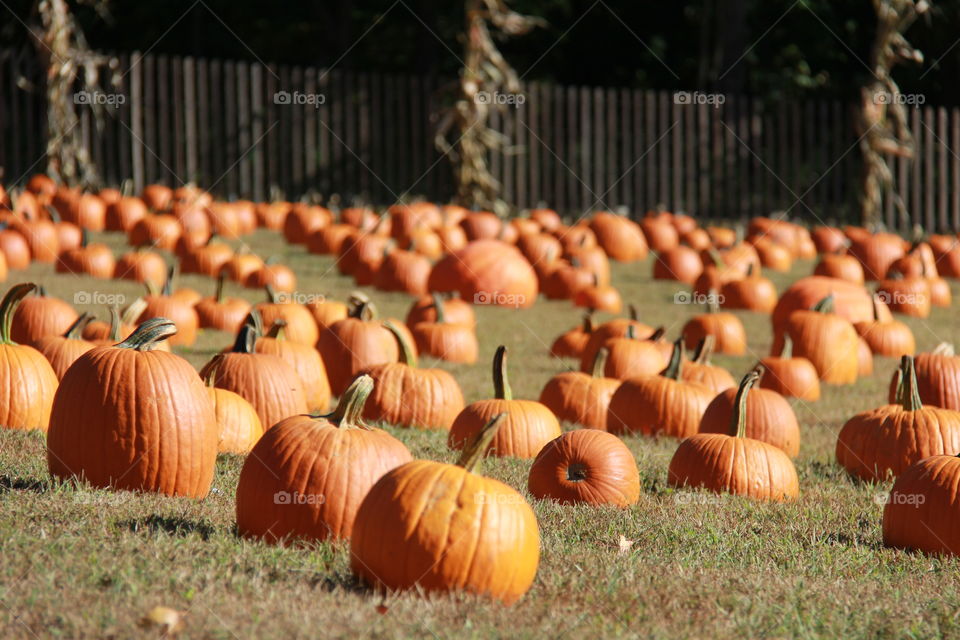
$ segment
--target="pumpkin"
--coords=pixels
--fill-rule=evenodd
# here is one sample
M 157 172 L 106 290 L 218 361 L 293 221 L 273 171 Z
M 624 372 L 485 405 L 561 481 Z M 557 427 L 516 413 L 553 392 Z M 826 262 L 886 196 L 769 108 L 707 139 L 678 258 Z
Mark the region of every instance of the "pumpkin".
M 276 263 L 273 259 L 268 259 L 259 269 L 248 274 L 244 282 L 244 287 L 262 289 L 269 285 L 276 291 L 287 293 L 295 291 L 297 283 L 296 275 L 291 268 L 285 265 Z
M 814 275 L 829 277 L 845 280 L 857 284 L 863 284 L 865 280 L 863 268 L 860 263 L 855 257 L 845 254 L 824 254 L 814 270 Z
M 679 245 L 679 233 L 669 220 L 647 216 L 640 221 L 639 225 L 651 250 L 659 254 L 673 249 Z
M 930 288 L 929 282 L 921 277 L 905 278 L 900 274 L 891 274 L 885 279 L 879 281 L 876 292 L 892 312 L 899 313 L 918 318 L 927 318 L 931 311 Z
M 57 375 L 44 355 L 32 347 L 15 343 L 12 337 L 11 324 L 18 306 L 24 298 L 38 289 L 33 283 L 23 283 L 11 288 L 0 303 L 0 428 L 23 430 L 47 430 L 50 419 L 52 405 L 58 385 Z
M 56 374 L 58 380 L 62 379 L 64 374 L 77 358 L 95 347 L 96 345 L 82 338 L 82 331 L 93 318 L 89 313 L 82 313 L 62 336 L 43 336 L 37 340 L 35 347 L 48 361 Z
M 708 297 L 707 312 L 696 316 L 688 321 L 682 329 L 682 334 L 688 349 L 694 349 L 706 335 L 712 335 L 715 340 L 715 350 L 720 353 L 735 355 L 742 355 L 746 350 L 746 333 L 742 323 L 737 316 L 726 312 L 720 312 L 717 303 L 717 296 L 715 292 L 711 292 Z
M 9 338 L 16 343 L 35 346 L 38 340 L 45 336 L 59 336 L 64 334 L 79 317 L 78 313 L 66 302 L 58 298 L 47 296 L 44 288 L 40 285 L 27 292 L 36 294 L 25 298 L 21 297 L 15 305 L 9 330 Z
M 305 205 L 297 202 L 291 208 L 284 220 L 282 228 L 284 237 L 289 244 L 305 244 L 309 236 L 333 222 L 333 215 L 328 209 L 315 205 Z
M 400 361 L 372 366 L 363 371 L 374 380 L 374 389 L 362 415 L 369 420 L 381 420 L 395 426 L 411 428 L 449 430 L 456 416 L 464 409 L 464 401 L 461 389 L 451 374 L 440 369 L 422 369 L 417 367 L 417 356 L 405 335 L 392 322 L 388 321 L 383 325 L 396 339 L 400 354 Z
M 126 196 L 107 204 L 105 215 L 105 228 L 110 231 L 117 231 L 128 232 L 132 226 L 147 215 L 148 211 L 147 207 L 143 200 L 134 196 Z
M 138 321 L 141 323 L 149 319 L 157 317 L 167 317 L 177 325 L 177 332 L 170 340 L 171 345 L 182 345 L 189 346 L 195 344 L 199 323 L 198 315 L 192 303 L 183 300 L 172 293 L 172 284 L 176 278 L 176 267 L 171 270 L 161 291 L 149 283 L 148 287 L 149 294 L 143 298 L 147 304 Z
M 562 247 L 560 241 L 547 233 L 538 233 L 521 236 L 518 240 L 517 247 L 534 268 L 536 269 L 540 266 L 546 266 L 558 259 L 562 252 Z
M 744 419 L 745 425 L 744 437 L 769 443 L 785 452 L 789 457 L 794 458 L 799 454 L 800 440 L 800 427 L 796 416 L 789 402 L 780 393 L 755 386 L 763 374 L 762 364 L 746 375 L 754 380 L 746 394 Z M 700 424 L 699 433 L 731 433 L 739 387 L 732 387 L 720 393 L 708 405 Z
M 256 203 L 254 210 L 258 225 L 264 228 L 276 231 L 281 231 L 286 217 L 289 213 L 292 207 L 291 203 L 283 201 L 275 201 L 273 202 L 266 202 Z
M 682 441 L 673 456 L 668 469 L 668 485 L 675 487 L 703 488 L 718 493 L 726 492 L 765 501 L 783 501 L 795 499 L 799 494 L 799 483 L 795 467 L 787 454 L 776 446 L 747 436 L 749 409 L 748 394 L 759 377 L 759 372 L 753 370 L 742 380 L 735 397 L 735 407 L 725 433 L 699 433 Z
M 151 251 L 139 249 L 134 251 L 126 253 L 117 260 L 113 277 L 117 279 L 130 280 L 144 284 L 150 283 L 157 287 L 162 287 L 166 280 L 168 268 L 164 259 L 160 254 Z
M 7 266 L 12 270 L 22 270 L 27 268 L 30 264 L 31 258 L 30 247 L 22 233 L 13 228 L 10 228 L 8 222 L 0 222 L 0 252 L 4 255 Z
M 541 284 L 544 295 L 549 299 L 570 299 L 582 290 L 592 286 L 598 281 L 596 275 L 587 269 L 582 268 L 578 260 L 574 259 L 574 262 L 560 261 L 553 264 L 549 272 L 544 277 Z
M 504 416 L 500 413 L 476 434 L 455 465 L 429 461 L 412 461 L 389 471 L 371 488 L 357 512 L 351 539 L 351 567 L 359 578 L 381 590 L 399 590 L 416 589 L 426 594 L 465 591 L 491 597 L 510 604 L 519 599 L 532 585 L 539 561 L 540 537 L 535 515 L 523 496 L 506 484 L 479 475 L 479 465 Z
M 530 210 L 530 218 L 536 222 L 547 232 L 551 232 L 556 230 L 563 224 L 560 216 L 554 210 L 542 208 Z
M 285 335 L 286 339 L 306 345 L 311 346 L 317 345 L 320 334 L 320 330 L 311 312 L 303 305 L 290 300 L 290 297 L 278 292 L 268 285 L 265 289 L 268 301 L 256 304 L 255 308 L 262 318 L 263 325 L 269 327 L 277 320 L 282 319 L 286 321 Z
M 389 330 L 376 320 L 376 307 L 368 300 L 358 300 L 351 310 L 349 317 L 335 323 L 321 333 L 317 346 L 326 367 L 332 391 L 336 395 L 342 393 L 356 376 L 364 370 L 375 365 L 397 362 L 400 354 L 397 342 Z
M 313 347 L 288 340 L 285 336 L 286 321 L 281 318 L 275 321 L 269 333 L 257 340 L 255 349 L 257 353 L 264 353 L 278 356 L 293 368 L 300 377 L 309 410 L 314 411 L 327 409 L 332 395 L 324 364 L 318 351 Z
M 245 323 L 240 329 L 232 351 L 216 355 L 199 373 L 205 379 L 212 374 L 215 387 L 235 392 L 248 401 L 255 409 L 262 425 L 267 430 L 285 418 L 308 412 L 308 406 L 300 375 L 279 356 L 256 352 L 257 330 L 253 324 Z
M 695 228 L 687 232 L 681 234 L 681 243 L 698 252 L 708 249 L 713 245 L 709 234 L 705 229 Z
M 608 355 L 606 348 L 602 348 L 597 354 L 594 363 L 593 371 L 589 374 L 577 371 L 569 371 L 558 374 L 549 380 L 540 394 L 539 402 L 552 411 L 559 420 L 576 424 L 591 429 L 607 430 L 607 417 L 610 399 L 620 384 L 619 380 L 604 376 L 604 369 Z
M 347 237 L 340 246 L 336 264 L 338 271 L 345 275 L 352 275 L 358 285 L 371 285 L 391 244 L 389 237 L 381 234 L 376 229 L 369 232 L 361 232 Z
M 312 232 L 307 237 L 306 244 L 308 251 L 312 254 L 339 254 L 341 248 L 344 242 L 358 233 L 356 228 L 347 224 L 333 224 Z
M 820 392 L 819 374 L 811 361 L 804 357 L 793 357 L 793 345 L 791 337 L 785 336 L 782 349 L 778 356 L 768 356 L 760 361 L 763 371 L 759 384 L 761 388 L 773 390 L 785 397 L 795 397 L 808 401 L 817 401 L 820 397 Z
M 429 322 L 422 322 L 412 325 L 411 330 L 417 348 L 420 352 L 445 361 L 471 364 L 476 362 L 479 350 L 479 346 L 473 326 L 468 324 L 461 324 L 450 322 L 446 319 L 446 306 L 439 294 L 433 294 L 436 320 Z
M 612 434 L 590 429 L 582 429 L 565 433 L 546 445 L 533 462 L 528 477 L 528 489 L 533 496 L 539 499 L 549 499 L 564 504 L 612 505 L 618 507 L 627 507 L 638 502 L 640 491 L 639 473 L 632 453 L 620 439 Z
M 679 245 L 673 248 L 658 254 L 653 269 L 653 278 L 659 280 L 670 280 L 693 285 L 703 272 L 704 267 L 702 259 L 698 251 L 687 246 Z
M 179 356 L 153 349 L 153 344 L 175 335 L 176 325 L 164 318 L 154 318 L 144 324 L 122 343 L 112 347 L 98 347 L 81 356 L 65 374 L 54 399 L 47 441 L 49 470 L 53 476 L 61 479 L 80 478 L 97 487 L 157 492 L 173 496 L 206 497 L 215 471 L 218 431 L 214 408 L 202 381 L 188 362 Z
M 45 203 L 50 202 L 52 198 L 57 191 L 57 186 L 55 180 L 44 174 L 35 174 L 27 181 L 26 189 L 36 195 L 38 201 Z
M 858 335 L 849 321 L 834 312 L 834 298 L 832 294 L 819 301 L 811 310 L 802 310 L 793 312 L 788 320 L 786 331 L 793 343 L 793 352 L 798 356 L 807 358 L 817 370 L 820 380 L 833 384 L 850 384 L 856 381 L 858 373 Z
M 860 262 L 863 267 L 866 280 L 871 281 L 880 280 L 885 277 L 891 264 L 905 254 L 904 240 L 897 235 L 889 233 L 877 233 L 869 235 L 852 237 L 849 249 L 849 253 Z
M 63 273 L 84 274 L 99 278 L 108 279 L 113 277 L 115 270 L 115 260 L 109 247 L 101 243 L 88 244 L 88 234 L 85 229 L 82 234 L 81 247 L 65 250 L 59 255 L 56 266 L 56 273 Z
M 622 309 L 622 301 L 619 292 L 613 287 L 608 285 L 606 286 L 599 285 L 595 274 L 591 274 L 593 281 L 590 285 L 581 289 L 574 294 L 573 299 L 574 305 L 578 307 L 586 308 L 592 311 L 602 311 L 615 314 L 619 314 Z
M 225 275 L 220 275 L 217 279 L 215 294 L 211 297 L 204 298 L 197 303 L 194 308 L 198 318 L 200 328 L 209 328 L 236 334 L 253 306 L 242 298 L 224 296 Z
M 593 330 L 593 322 L 591 313 L 584 314 L 582 324 L 574 328 L 563 333 L 555 339 L 550 348 L 550 354 L 555 357 L 560 358 L 574 358 L 579 360 Z
M 567 252 L 565 257 L 573 264 L 585 270 L 593 276 L 591 283 L 597 286 L 605 286 L 610 284 L 611 280 L 609 261 L 604 251 L 598 247 L 590 247 L 576 246 Z
M 858 377 L 868 377 L 872 375 L 873 371 L 873 355 L 869 346 L 862 337 L 858 337 L 858 349 L 857 354 L 858 368 L 857 373 Z
M 396 249 L 387 252 L 374 277 L 373 283 L 376 288 L 385 291 L 399 291 L 418 296 L 428 293 L 427 283 L 432 266 L 427 258 L 415 252 Z
M 214 386 L 215 367 L 206 373 L 207 391 L 214 408 L 218 432 L 217 452 L 246 456 L 263 434 L 263 428 L 257 413 L 251 404 L 237 393 Z
M 55 262 L 60 250 L 60 240 L 57 228 L 52 221 L 39 218 L 39 214 L 30 214 L 24 213 L 22 218 L 16 218 L 10 222 L 12 228 L 16 230 L 22 235 L 29 247 L 31 257 L 34 262 L 51 263 Z M 27 195 L 26 191 L 17 200 L 17 207 Z
M 711 364 L 710 360 L 715 344 L 715 336 L 707 335 L 699 343 L 692 359 L 683 366 L 681 379 L 686 382 L 696 383 L 711 389 L 715 394 L 737 386 L 737 384 L 729 372 L 721 367 Z
M 960 357 L 955 357 L 953 345 L 948 343 L 942 343 L 930 352 L 921 353 L 916 356 L 914 364 L 918 383 L 918 389 L 921 400 L 925 404 L 947 409 L 960 410 Z M 895 402 L 897 397 L 896 384 L 891 384 L 891 402 Z M 896 374 L 893 381 L 896 382 Z
M 412 456 L 403 444 L 383 430 L 372 428 L 361 420 L 361 413 L 374 384 L 370 376 L 361 376 L 347 389 L 333 413 L 324 415 L 298 415 L 289 417 L 268 430 L 253 448 L 242 468 L 236 494 L 237 531 L 244 537 L 262 539 L 271 543 L 305 540 L 345 539 L 350 537 L 360 504 L 371 488 L 385 473 L 411 460 Z
M 110 322 L 104 322 L 97 320 L 91 320 L 82 331 L 82 338 L 101 346 L 111 346 L 123 340 L 135 331 L 137 327 L 136 322 L 146 307 L 146 302 L 142 297 L 138 297 L 125 307 L 122 312 L 115 306 L 109 307 Z M 169 350 L 169 345 L 165 340 L 154 345 L 153 349 Z
M 608 212 L 598 212 L 593 215 L 589 224 L 597 239 L 598 244 L 610 258 L 619 262 L 631 262 L 645 259 L 648 254 L 648 245 L 643 233 L 638 225 L 625 217 Z
M 682 377 L 684 354 L 683 339 L 679 338 L 675 343 L 670 363 L 661 375 L 630 379 L 623 382 L 610 399 L 607 426 L 609 431 L 616 434 L 635 433 L 683 438 L 697 433 L 704 411 L 714 396 L 713 391 L 698 383 L 685 382 Z
M 811 233 L 811 237 L 818 253 L 825 254 L 833 254 L 845 249 L 847 243 L 847 239 L 842 230 L 835 227 L 823 226 L 815 226 Z
M 872 353 L 883 356 L 899 358 L 903 355 L 914 355 L 916 350 L 914 336 L 908 325 L 893 319 L 881 320 L 879 311 L 881 302 L 879 296 L 874 296 L 875 309 L 874 320 L 854 323 L 854 327 L 860 337 L 865 340 Z
M 349 307 L 345 303 L 333 300 L 327 300 L 324 296 L 320 296 L 304 304 L 304 305 L 312 315 L 318 327 L 321 332 L 336 322 L 349 316 Z
M 240 284 L 245 284 L 250 277 L 264 267 L 265 263 L 259 256 L 241 250 L 240 252 L 233 254 L 230 258 L 223 262 L 220 268 L 216 273 L 218 275 L 222 273 L 228 278 Z
M 494 399 L 482 400 L 471 403 L 458 414 L 451 428 L 448 438 L 448 446 L 453 449 L 462 449 L 480 433 L 491 418 L 501 413 L 507 413 L 504 421 L 490 445 L 488 454 L 500 457 L 534 458 L 545 444 L 560 435 L 561 431 L 558 420 L 548 408 L 539 402 L 513 399 L 507 373 L 507 349 L 502 345 L 497 349 L 493 362 Z
M 593 362 L 599 349 L 603 347 L 609 339 L 626 335 L 630 326 L 634 326 L 635 335 L 640 339 L 647 339 L 656 332 L 654 328 L 639 322 L 637 318 L 637 309 L 632 305 L 628 305 L 629 317 L 613 319 L 597 326 L 592 330 L 580 356 L 580 370 L 584 372 L 592 371 Z
M 463 229 L 469 241 L 497 239 L 500 234 L 503 224 L 500 218 L 494 213 L 487 211 L 471 211 L 460 221 L 460 225 Z
M 719 291 L 726 283 L 743 278 L 746 274 L 738 269 L 725 264 L 719 254 L 714 249 L 704 252 L 702 259 L 704 267 L 701 273 L 694 282 L 693 292 L 702 296 L 710 295 L 711 291 Z M 755 267 L 755 271 L 759 273 L 759 268 Z
M 502 306 L 527 308 L 534 304 L 538 293 L 537 277 L 532 267 L 516 248 L 496 240 L 479 240 L 470 243 L 462 249 L 446 256 L 434 265 L 428 280 L 428 290 L 441 292 L 458 291 L 462 299 L 471 300 L 476 304 L 493 304 Z
M 135 247 L 148 247 L 171 251 L 175 249 L 177 241 L 183 233 L 183 227 L 181 223 L 175 216 L 168 214 L 148 214 L 132 225 L 127 235 L 128 243 Z
M 664 355 L 662 350 L 657 343 L 664 334 L 664 329 L 660 328 L 653 334 L 645 339 L 637 339 L 635 326 L 631 325 L 627 329 L 627 334 L 622 337 L 615 337 L 608 340 L 603 347 L 608 353 L 605 366 L 603 372 L 605 377 L 620 380 L 624 380 L 637 377 L 658 375 L 668 364 L 668 357 Z
M 770 314 L 776 306 L 778 297 L 775 285 L 768 279 L 762 276 L 753 274 L 752 264 L 746 276 L 740 279 L 733 280 L 723 283 L 720 290 L 722 307 L 733 309 L 740 309 Z
M 901 384 L 897 403 L 859 413 L 846 422 L 838 436 L 836 448 L 837 461 L 853 476 L 868 481 L 879 481 L 891 476 L 898 476 L 913 464 L 929 456 L 960 454 L 960 412 L 932 407 L 924 407 L 920 397 L 912 356 L 903 356 L 901 360 Z
M 151 184 L 144 187 L 141 195 L 143 200 L 150 209 L 157 210 L 166 210 L 171 205 L 173 198 L 173 190 L 164 185 L 156 184 Z
M 930 554 L 957 555 L 960 551 L 960 531 L 957 526 L 958 490 L 960 483 L 960 457 L 953 455 L 933 455 L 912 465 L 901 474 L 894 483 L 884 509 L 882 520 L 882 532 L 884 546 L 916 550 Z
M 443 300 L 443 313 L 447 322 L 456 324 L 467 325 L 472 327 L 476 325 L 476 320 L 472 305 L 467 302 L 455 297 Z M 435 322 L 437 318 L 437 310 L 434 294 L 422 296 L 415 301 L 408 312 L 405 322 L 409 328 L 421 322 Z
M 95 231 L 103 231 L 105 227 L 106 213 L 107 206 L 98 195 L 91 193 L 83 193 L 73 200 L 71 204 L 63 213 L 64 220 L 76 225 L 84 230 Z

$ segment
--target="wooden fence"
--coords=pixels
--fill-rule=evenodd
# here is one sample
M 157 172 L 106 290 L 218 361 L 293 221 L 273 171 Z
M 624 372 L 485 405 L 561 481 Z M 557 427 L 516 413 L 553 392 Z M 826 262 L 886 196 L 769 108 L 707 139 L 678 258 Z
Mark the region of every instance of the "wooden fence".
M 293 199 L 310 190 L 346 201 L 387 205 L 409 194 L 445 201 L 453 194 L 450 163 L 434 149 L 432 117 L 450 80 L 442 79 L 132 53 L 119 55 L 120 84 L 103 89 L 115 97 L 99 124 L 86 109 L 80 126 L 107 185 L 132 177 L 136 188 L 153 181 L 175 185 L 193 181 L 225 197 L 268 198 L 274 186 Z M 636 215 L 658 203 L 708 219 L 737 218 L 787 209 L 791 217 L 812 221 L 856 221 L 860 159 L 850 106 L 835 102 L 787 102 L 768 106 L 751 97 L 725 96 L 721 105 L 715 97 L 687 93 L 681 100 L 672 92 L 528 83 L 523 97 L 493 116 L 493 124 L 509 136 L 515 148 L 507 156 L 493 155 L 489 162 L 507 201 L 522 209 L 543 204 L 574 215 L 595 209 L 625 207 Z M 886 225 L 903 230 L 915 221 L 932 230 L 960 229 L 960 110 L 926 106 L 910 111 L 919 150 L 915 161 L 897 160 L 893 172 L 912 219 L 904 219 L 887 202 Z M 43 167 L 45 111 L 41 78 L 28 52 L 0 60 L 0 162 L 7 182 L 22 181 Z

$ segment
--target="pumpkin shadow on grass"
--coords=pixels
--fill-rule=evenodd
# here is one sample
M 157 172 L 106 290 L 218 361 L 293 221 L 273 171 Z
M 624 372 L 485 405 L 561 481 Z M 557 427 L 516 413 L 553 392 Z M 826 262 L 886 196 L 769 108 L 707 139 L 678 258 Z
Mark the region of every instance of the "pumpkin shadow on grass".
M 164 516 L 154 514 L 147 517 L 120 521 L 117 526 L 135 533 L 146 532 L 155 533 L 162 532 L 172 536 L 185 537 L 196 534 L 205 542 L 215 533 L 215 527 L 209 524 L 178 517 Z
M 24 478 L 5 475 L 0 475 L 0 494 L 12 491 L 28 491 L 38 493 L 46 493 L 50 488 L 49 482 L 35 479 L 36 478 Z

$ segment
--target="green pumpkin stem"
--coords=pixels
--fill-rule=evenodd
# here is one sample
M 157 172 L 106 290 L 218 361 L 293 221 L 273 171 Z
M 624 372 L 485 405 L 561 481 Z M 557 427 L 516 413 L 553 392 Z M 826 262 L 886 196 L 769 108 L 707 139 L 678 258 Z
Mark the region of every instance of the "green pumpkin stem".
M 16 310 L 23 298 L 35 292 L 39 292 L 39 288 L 36 284 L 30 283 L 21 283 L 10 288 L 0 303 L 0 344 L 17 344 L 11 340 L 12 322 Z
M 630 320 L 637 321 L 639 316 L 638 315 L 638 310 L 635 304 L 631 303 L 628 306 L 628 316 Z
M 81 230 L 81 242 L 80 246 L 83 248 L 87 247 L 89 243 L 89 233 L 87 229 L 82 227 Z
M 398 344 L 400 353 L 400 361 L 412 368 L 418 367 L 418 362 L 416 354 L 406 335 L 391 321 L 387 320 L 382 323 L 382 326 L 392 333 Z
M 495 398 L 505 400 L 512 400 L 512 391 L 509 382 L 507 368 L 507 350 L 504 345 L 500 345 L 497 349 L 493 361 L 493 375 Z
M 716 339 L 713 334 L 707 334 L 699 342 L 693 357 L 692 361 L 698 364 L 705 365 L 709 365 L 711 356 L 714 348 Z
M 259 333 L 256 327 L 252 322 L 245 322 L 238 333 L 232 349 L 232 353 L 245 353 L 250 354 L 255 353 L 255 348 Z M 248 320 L 251 318 L 248 315 Z
M 784 333 L 783 340 L 783 345 L 780 354 L 780 358 L 785 359 L 791 359 L 793 351 L 793 343 L 792 339 L 788 334 Z
M 597 378 L 604 378 L 605 365 L 609 355 L 609 351 L 606 347 L 602 347 L 597 353 L 594 358 L 592 366 L 592 377 Z
M 118 343 L 123 339 L 121 335 L 122 318 L 119 309 L 116 305 L 110 306 L 110 332 L 109 337 L 114 343 Z
M 265 286 L 265 290 L 267 297 L 267 301 L 272 304 L 277 304 L 282 302 L 280 299 L 280 293 L 272 285 L 268 284 Z
M 279 340 L 285 340 L 285 329 L 287 325 L 287 320 L 280 318 L 275 320 L 267 336 Z
M 757 383 L 761 376 L 763 371 L 762 367 L 756 367 L 745 375 L 740 384 L 735 397 L 733 413 L 731 417 L 730 430 L 729 435 L 740 438 L 746 437 L 747 400 L 750 389 Z
M 318 417 L 326 418 L 329 422 L 335 423 L 341 428 L 354 428 L 371 429 L 361 419 L 365 404 L 374 387 L 374 381 L 371 376 L 364 374 L 357 377 L 340 397 L 338 404 L 333 412 Z
M 906 355 L 902 356 L 900 369 L 901 375 L 901 380 L 898 401 L 903 407 L 905 411 L 913 412 L 922 409 L 923 405 L 920 397 L 913 357 Z
M 169 296 L 172 294 L 175 282 L 178 276 L 178 272 L 179 270 L 176 263 L 174 263 L 167 269 L 167 277 L 162 289 L 163 296 Z
M 683 363 L 685 356 L 685 345 L 682 337 L 675 341 L 670 360 L 667 366 L 661 375 L 674 380 L 679 380 L 682 373 Z
M 656 329 L 649 337 L 645 338 L 646 341 L 655 342 L 659 341 L 665 336 L 666 332 L 666 328 L 662 326 Z
M 876 292 L 872 297 L 872 306 L 873 318 L 874 322 L 880 322 L 880 305 L 882 301 L 880 297 Z
M 372 321 L 377 318 L 377 313 L 375 305 L 367 299 L 362 300 L 357 300 L 349 312 L 349 317 L 360 319 L 364 321 Z
M 625 336 L 628 339 L 633 340 L 637 340 L 636 329 L 636 325 L 630 324 L 627 328 Z
M 582 332 L 589 335 L 593 333 L 594 327 L 592 312 L 589 312 L 583 315 Z
M 953 344 L 946 342 L 942 342 L 935 347 L 931 353 L 934 355 L 953 357 L 955 353 Z
M 491 418 L 466 444 L 456 464 L 471 473 L 478 473 L 483 459 L 498 430 L 508 413 L 502 412 Z
M 832 293 L 827 296 L 815 304 L 811 309 L 812 310 L 821 313 L 829 314 L 834 313 L 835 305 L 835 299 Z
M 224 299 L 224 291 L 226 276 L 221 272 L 218 276 L 216 285 L 215 294 L 215 302 L 218 304 L 222 303 Z
M 133 349 L 139 351 L 149 351 L 155 348 L 158 343 L 176 334 L 177 330 L 175 323 L 167 318 L 159 317 L 149 319 L 143 323 L 129 336 L 115 346 L 119 348 Z
M 84 328 L 93 320 L 93 316 L 89 312 L 84 312 L 73 322 L 63 335 L 64 338 L 78 340 L 83 338 L 81 334 Z
M 711 314 L 720 312 L 719 297 L 717 290 L 713 288 L 709 288 L 706 303 L 706 313 Z
M 437 292 L 431 294 L 435 310 L 436 316 L 435 323 L 440 324 L 445 323 L 445 316 L 444 305 L 441 294 Z
M 120 314 L 120 319 L 122 323 L 129 324 L 134 324 L 144 312 L 147 306 L 146 300 L 142 297 L 138 297 L 129 304 Z

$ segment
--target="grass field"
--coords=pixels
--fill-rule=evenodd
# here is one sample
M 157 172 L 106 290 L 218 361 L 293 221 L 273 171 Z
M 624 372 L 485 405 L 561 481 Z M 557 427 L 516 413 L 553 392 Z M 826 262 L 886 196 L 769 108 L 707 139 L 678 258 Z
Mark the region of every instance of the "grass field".
M 734 497 L 672 490 L 666 486 L 667 467 L 677 441 L 626 437 L 640 469 L 643 490 L 639 504 L 626 510 L 567 507 L 532 501 L 541 527 L 542 557 L 534 587 L 510 609 L 471 596 L 426 600 L 411 594 L 382 598 L 363 589 L 351 576 L 345 543 L 283 549 L 242 540 L 234 534 L 234 492 L 243 459 L 221 456 L 212 494 L 203 501 L 93 490 L 49 481 L 42 434 L 0 433 L 0 638 L 156 637 L 156 630 L 140 629 L 138 620 L 157 604 L 186 612 L 182 638 L 376 637 L 381 638 L 515 637 L 520 638 L 647 637 L 666 638 L 915 638 L 960 637 L 960 563 L 882 548 L 879 503 L 890 487 L 852 482 L 834 462 L 835 435 L 850 415 L 883 403 L 894 361 L 877 358 L 874 375 L 850 387 L 827 388 L 818 404 L 793 403 L 802 427 L 801 453 L 796 462 L 801 482 L 801 499 L 790 505 L 758 504 Z M 568 303 L 540 301 L 529 311 L 477 307 L 481 360 L 475 367 L 436 364 L 455 373 L 469 402 L 492 394 L 488 362 L 498 344 L 508 345 L 514 397 L 536 399 L 548 378 L 574 363 L 551 358 L 547 348 L 555 336 L 579 322 L 580 313 Z M 677 284 L 651 281 L 651 260 L 613 267 L 613 278 L 625 301 L 637 303 L 645 324 L 666 326 L 671 339 L 698 309 L 672 303 Z M 300 290 L 343 298 L 353 288 L 350 280 L 335 273 L 332 258 L 312 256 L 265 231 L 247 240 L 263 256 L 275 254 L 297 271 Z M 54 275 L 52 267 L 35 265 L 10 280 L 33 280 L 72 303 L 76 291 L 139 295 L 137 284 Z M 750 357 L 713 359 L 739 377 L 770 349 L 771 332 L 768 316 L 741 313 L 749 338 Z M 923 351 L 943 340 L 960 341 L 954 309 L 936 309 L 926 322 L 907 318 Z M 417 456 L 452 462 L 443 434 L 390 429 Z M 529 461 L 488 459 L 484 471 L 525 492 Z M 203 332 L 195 347 L 181 353 L 198 367 L 232 340 L 226 333 Z M 383 315 L 404 318 L 410 300 L 407 296 L 370 291 Z M 799 262 L 790 274 L 770 275 L 780 290 L 814 268 L 812 262 Z M 181 283 L 210 293 L 212 280 L 186 276 Z M 258 301 L 262 294 L 231 286 L 229 293 Z M 106 237 L 119 253 L 123 249 L 117 237 Z

